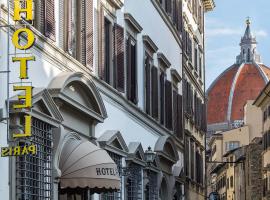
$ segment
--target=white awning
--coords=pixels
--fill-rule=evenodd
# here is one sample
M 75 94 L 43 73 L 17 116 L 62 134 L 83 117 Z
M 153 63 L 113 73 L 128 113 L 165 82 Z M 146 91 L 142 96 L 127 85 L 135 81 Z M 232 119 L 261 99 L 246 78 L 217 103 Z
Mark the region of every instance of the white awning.
M 62 150 L 59 166 L 61 173 L 60 182 L 61 188 L 92 188 L 112 190 L 120 190 L 120 179 L 118 173 L 117 166 L 107 152 L 88 141 L 74 140 L 69 140 L 65 145 Z

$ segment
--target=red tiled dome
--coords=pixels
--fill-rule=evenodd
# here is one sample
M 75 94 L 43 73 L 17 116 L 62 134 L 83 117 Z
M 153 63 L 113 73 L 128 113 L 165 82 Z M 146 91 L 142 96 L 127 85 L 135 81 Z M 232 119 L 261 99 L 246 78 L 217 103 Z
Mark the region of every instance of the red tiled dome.
M 240 65 L 234 65 L 229 68 L 222 73 L 213 83 L 210 87 L 207 92 L 208 98 L 208 116 L 207 120 L 208 124 L 212 124 L 221 123 L 229 121 L 232 122 L 236 120 L 243 120 L 244 116 L 243 107 L 247 100 L 254 100 L 269 80 L 270 78 L 270 69 L 264 65 L 256 64 L 244 64 Z

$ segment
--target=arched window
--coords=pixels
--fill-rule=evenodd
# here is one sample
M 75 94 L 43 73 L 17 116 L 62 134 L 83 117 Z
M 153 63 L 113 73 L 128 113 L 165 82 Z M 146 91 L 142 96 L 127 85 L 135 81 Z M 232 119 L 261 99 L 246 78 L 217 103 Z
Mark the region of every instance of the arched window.
M 247 62 L 250 62 L 250 49 L 248 49 L 247 60 Z

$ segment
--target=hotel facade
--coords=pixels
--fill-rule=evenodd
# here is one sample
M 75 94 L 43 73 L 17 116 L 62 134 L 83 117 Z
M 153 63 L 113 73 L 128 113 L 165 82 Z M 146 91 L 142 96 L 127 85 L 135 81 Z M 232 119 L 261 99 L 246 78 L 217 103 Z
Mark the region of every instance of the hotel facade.
M 210 0 L 199 1 L 163 0 L 93 0 L 43 0 L 7 1 L 1 0 L 0 17 L 1 22 L 0 41 L 1 45 L 0 58 L 1 63 L 0 118 L 1 174 L 0 187 L 1 199 L 39 200 L 48 199 L 66 200 L 71 199 L 137 199 L 204 199 L 204 137 L 206 130 L 204 95 L 204 12 L 214 9 L 214 2 Z M 197 93 L 192 93 L 187 83 L 197 74 Z M 32 33 L 34 37 L 33 45 L 26 46 L 32 42 Z M 193 75 L 188 76 L 186 70 L 190 71 Z M 194 41 L 190 42 L 190 37 L 194 37 Z M 15 12 L 18 7 L 22 12 Z

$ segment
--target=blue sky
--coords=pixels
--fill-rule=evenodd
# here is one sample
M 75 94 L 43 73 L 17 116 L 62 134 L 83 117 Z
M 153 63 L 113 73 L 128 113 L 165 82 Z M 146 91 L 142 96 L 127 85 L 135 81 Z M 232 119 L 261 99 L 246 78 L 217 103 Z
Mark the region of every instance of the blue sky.
M 270 67 L 270 1 L 268 0 L 215 0 L 216 4 L 214 11 L 206 13 L 206 87 L 208 88 L 218 75 L 235 62 L 235 57 L 240 53 L 240 49 L 239 45 L 241 37 L 244 33 L 246 26 L 245 22 L 248 16 L 251 18 L 251 30 L 257 39 L 258 45 L 257 49 L 261 55 L 264 64 Z

